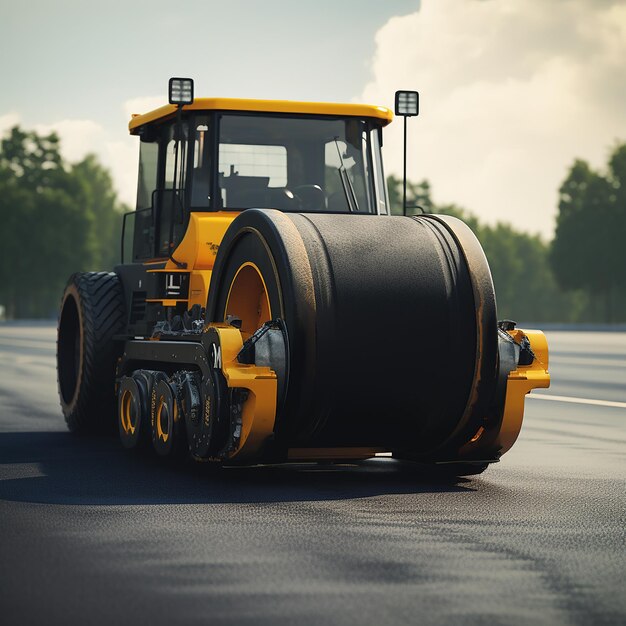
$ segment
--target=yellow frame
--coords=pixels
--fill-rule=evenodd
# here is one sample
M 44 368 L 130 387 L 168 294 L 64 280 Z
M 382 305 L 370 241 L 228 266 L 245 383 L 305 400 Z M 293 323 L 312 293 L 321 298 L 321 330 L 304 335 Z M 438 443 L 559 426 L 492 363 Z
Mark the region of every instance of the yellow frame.
M 390 123 L 394 117 L 391 110 L 385 107 L 363 104 L 316 102 L 305 102 L 282 100 L 239 99 L 231 98 L 196 98 L 192 104 L 183 106 L 183 111 L 209 111 L 216 110 L 267 113 L 286 113 L 312 115 L 323 115 L 366 118 L 372 118 L 377 120 L 384 126 Z M 133 114 L 129 124 L 130 134 L 137 135 L 141 127 L 148 123 L 167 119 L 173 116 L 178 108 L 174 105 L 168 104 L 143 114 Z

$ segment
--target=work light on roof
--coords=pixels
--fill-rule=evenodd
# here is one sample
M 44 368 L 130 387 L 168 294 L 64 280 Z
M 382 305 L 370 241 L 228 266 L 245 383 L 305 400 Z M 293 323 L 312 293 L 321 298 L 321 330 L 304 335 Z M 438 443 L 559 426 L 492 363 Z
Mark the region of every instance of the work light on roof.
M 173 77 L 169 79 L 169 104 L 180 105 L 192 104 L 194 97 L 194 86 L 193 79 L 189 78 Z
M 417 116 L 419 111 L 419 93 L 416 91 L 397 91 L 395 95 L 395 115 L 407 117 L 410 116 Z

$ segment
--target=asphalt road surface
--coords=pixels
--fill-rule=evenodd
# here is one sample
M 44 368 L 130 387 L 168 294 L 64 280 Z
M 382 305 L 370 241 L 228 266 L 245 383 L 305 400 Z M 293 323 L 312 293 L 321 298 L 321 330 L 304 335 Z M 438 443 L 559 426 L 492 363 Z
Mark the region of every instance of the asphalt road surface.
M 626 333 L 550 333 L 552 389 L 527 400 L 525 423 L 517 445 L 479 478 L 440 482 L 389 459 L 377 459 L 355 466 L 309 466 L 211 470 L 203 466 L 165 466 L 154 458 L 125 452 L 114 439 L 80 439 L 67 433 L 58 407 L 52 326 L 0 326 L 0 623 L 5 624 L 150 624 L 173 623 L 224 624 L 626 624 Z

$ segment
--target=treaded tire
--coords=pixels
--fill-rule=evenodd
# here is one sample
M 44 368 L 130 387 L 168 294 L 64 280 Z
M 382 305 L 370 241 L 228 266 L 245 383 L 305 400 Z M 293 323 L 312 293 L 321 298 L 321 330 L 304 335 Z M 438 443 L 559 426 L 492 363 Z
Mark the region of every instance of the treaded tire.
M 132 449 L 144 443 L 152 435 L 145 432 L 150 430 L 150 393 L 149 382 L 140 370 L 131 376 L 125 376 L 121 378 L 118 388 L 118 425 L 120 440 L 123 446 L 128 449 Z
M 162 375 L 156 374 L 152 391 L 151 434 L 154 451 L 161 457 L 180 458 L 186 455 L 188 451 L 187 436 L 185 430 L 185 420 L 180 409 L 176 383 Z
M 64 292 L 58 326 L 57 353 L 58 383 L 61 407 L 69 430 L 78 433 L 113 431 L 116 421 L 115 367 L 122 345 L 114 340 L 114 336 L 123 333 L 125 329 L 125 306 L 122 289 L 118 276 L 114 273 L 102 272 L 74 273 L 69 279 Z

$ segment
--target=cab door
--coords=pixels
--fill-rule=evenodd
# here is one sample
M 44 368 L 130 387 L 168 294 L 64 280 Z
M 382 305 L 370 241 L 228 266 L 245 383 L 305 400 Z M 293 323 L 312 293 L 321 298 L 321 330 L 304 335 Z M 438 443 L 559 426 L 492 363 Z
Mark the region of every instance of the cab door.
M 134 215 L 135 221 L 132 258 L 134 262 L 169 258 L 175 248 L 182 239 L 188 219 L 186 182 L 188 154 L 187 125 L 185 121 L 179 124 L 174 121 L 148 127 L 141 135 L 137 204 Z

